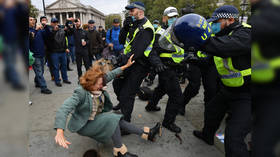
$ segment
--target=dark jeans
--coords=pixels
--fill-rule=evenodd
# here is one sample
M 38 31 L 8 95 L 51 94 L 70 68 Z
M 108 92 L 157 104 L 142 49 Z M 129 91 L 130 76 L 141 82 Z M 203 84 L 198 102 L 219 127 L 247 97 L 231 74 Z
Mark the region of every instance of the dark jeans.
M 247 151 L 247 146 L 244 141 L 246 135 L 250 132 L 251 128 L 252 121 L 251 110 L 251 92 L 232 92 L 225 88 L 226 87 L 221 87 L 220 91 L 217 94 L 205 107 L 204 123 L 203 134 L 210 138 L 214 138 L 215 134 L 228 110 L 228 114 L 227 121 L 225 132 L 225 147 L 226 157 L 250 157 L 248 149 Z
M 120 92 L 115 94 L 118 96 L 118 99 L 121 106 L 121 111 L 124 116 L 124 120 L 130 122 L 131 118 L 131 114 L 133 110 L 135 98 L 137 92 L 144 78 L 147 76 L 148 70 L 146 69 L 149 69 L 142 66 L 137 63 L 133 63 L 135 64 L 133 65 L 124 72 L 124 79 L 120 79 L 115 82 L 115 86 L 113 87 L 118 87 L 121 89 L 114 89 L 114 91 L 116 91 Z
M 75 46 L 69 46 L 70 53 L 69 54 L 71 57 L 72 63 L 74 63 L 76 59 L 75 54 Z
M 90 54 L 88 55 L 89 59 L 89 66 L 92 66 L 93 59 L 94 60 L 98 60 L 102 58 L 102 57 L 101 53 L 96 53 L 93 55 Z M 94 59 L 94 58 L 95 58 L 96 59 Z
M 201 83 L 201 78 L 202 80 L 202 81 L 204 89 L 204 102 L 205 104 L 211 100 L 216 94 L 217 93 L 218 81 L 218 74 L 215 66 L 213 65 L 208 65 L 210 66 L 205 65 L 201 65 L 199 66 L 191 64 L 189 64 L 188 74 L 187 77 L 189 82 L 183 93 L 184 97 L 182 109 L 184 110 L 186 106 L 192 98 L 196 96 L 199 92 L 200 87 Z
M 47 88 L 46 82 L 43 75 L 44 75 L 44 64 L 45 66 L 44 62 L 45 64 L 44 58 L 35 58 L 35 61 L 33 65 L 32 66 L 35 73 L 35 77 L 34 79 L 35 85 L 40 86 L 41 89 L 43 89 Z
M 84 65 L 86 69 L 87 70 L 88 70 L 90 66 L 89 65 L 89 56 L 87 51 L 80 51 L 82 52 L 76 51 L 76 60 L 78 75 L 78 80 L 82 75 L 82 64 L 84 61 Z
M 167 94 L 169 96 L 165 112 L 165 116 L 163 122 L 163 123 L 170 124 L 175 122 L 176 117 L 178 113 L 178 110 L 181 104 L 182 104 L 183 96 L 179 82 L 179 79 L 177 74 L 175 70 L 169 69 L 168 69 L 160 73 L 159 74 L 159 83 L 157 87 L 155 89 L 152 98 L 149 103 L 149 105 L 154 106 L 156 106 L 157 105 L 159 100 L 161 99 L 163 95 Z
M 49 68 L 49 71 L 52 77 L 55 75 L 53 74 L 54 72 L 53 73 L 54 69 L 51 57 L 51 53 L 50 52 L 46 52 L 46 61 Z
M 16 44 L 12 45 L 10 45 L 6 44 L 5 49 L 4 47 L 2 56 L 3 54 L 4 68 L 4 72 L 6 80 L 12 83 L 13 84 L 19 84 L 20 82 L 19 76 L 17 71 L 16 70 L 15 66 L 16 66 L 16 55 L 18 50 Z
M 61 70 L 62 79 L 65 81 L 68 81 L 67 70 L 67 63 L 66 54 L 65 52 L 61 52 L 59 53 L 52 53 L 51 56 L 52 61 L 53 65 L 53 71 L 55 82 L 56 83 L 60 83 L 59 76 L 60 78 L 59 74 L 59 70 Z

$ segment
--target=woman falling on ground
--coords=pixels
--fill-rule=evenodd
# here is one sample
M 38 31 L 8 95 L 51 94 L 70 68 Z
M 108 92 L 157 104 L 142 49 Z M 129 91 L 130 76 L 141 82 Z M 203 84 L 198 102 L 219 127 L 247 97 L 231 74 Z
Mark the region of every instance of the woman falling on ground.
M 105 74 L 105 65 L 101 64 L 101 61 L 97 61 L 80 79 L 80 86 L 74 90 L 73 94 L 70 98 L 66 99 L 56 114 L 55 123 L 55 128 L 57 132 L 55 139 L 56 143 L 63 147 L 68 149 L 68 147 L 71 143 L 65 139 L 64 134 L 67 118 L 71 111 L 75 110 L 68 124 L 68 129 L 72 132 L 76 132 L 81 135 L 90 137 L 101 143 L 106 143 L 112 139 L 114 148 L 113 149 L 113 153 L 115 157 L 136 157 L 138 156 L 128 152 L 126 146 L 122 142 L 120 128 L 130 133 L 139 135 L 146 140 L 154 141 L 156 135 L 161 131 L 161 126 L 158 122 L 153 128 L 145 127 L 141 129 L 123 120 L 122 115 L 109 112 L 113 106 L 108 93 L 105 90 L 106 84 L 122 73 L 127 68 L 131 66 L 134 62 L 131 55 L 127 63 L 127 64 Z

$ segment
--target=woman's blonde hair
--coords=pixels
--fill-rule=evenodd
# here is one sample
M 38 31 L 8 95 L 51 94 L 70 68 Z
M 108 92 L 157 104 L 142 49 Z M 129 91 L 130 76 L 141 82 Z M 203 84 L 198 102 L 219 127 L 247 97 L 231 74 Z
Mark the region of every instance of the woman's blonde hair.
M 90 91 L 91 88 L 90 87 L 96 84 L 96 83 L 99 78 L 103 78 L 103 83 L 104 87 L 106 85 L 106 81 L 105 81 L 104 77 L 107 72 L 112 70 L 112 67 L 111 67 L 109 62 L 103 59 L 99 59 L 101 60 L 96 61 L 89 70 L 86 71 L 85 74 L 81 76 L 79 80 L 80 80 L 80 85 L 85 89 L 89 91 Z

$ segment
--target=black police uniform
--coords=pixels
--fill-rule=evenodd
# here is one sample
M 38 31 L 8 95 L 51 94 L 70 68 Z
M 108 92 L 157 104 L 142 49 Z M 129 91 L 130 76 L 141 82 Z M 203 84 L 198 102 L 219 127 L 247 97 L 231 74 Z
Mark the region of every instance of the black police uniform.
M 279 115 L 280 107 L 280 99 L 279 95 L 280 91 L 280 68 L 275 69 L 275 74 L 274 78 L 270 81 L 265 83 L 263 82 L 253 82 L 252 95 L 252 105 L 255 117 L 254 122 L 252 136 L 252 156 L 257 157 L 279 157 L 280 125 L 280 113 Z M 261 54 L 265 60 L 269 61 L 280 57 L 280 47 L 279 43 L 280 33 L 279 29 L 280 27 L 280 5 L 275 4 L 270 0 L 265 1 L 260 1 L 252 6 L 256 13 L 252 16 L 251 21 L 253 30 L 252 31 L 252 43 L 255 43 L 259 45 Z M 257 70 L 258 69 L 254 69 L 254 64 L 252 61 L 253 65 L 252 72 L 252 78 Z M 271 24 L 267 24 L 267 22 L 271 22 Z M 252 53 L 255 53 L 253 49 Z
M 216 95 L 218 86 L 218 74 L 215 66 L 213 61 L 213 57 L 212 56 L 208 56 L 204 58 L 203 58 L 195 63 L 189 63 L 189 66 L 187 70 L 187 74 L 186 76 L 189 82 L 183 93 L 184 96 L 182 106 L 179 111 L 180 114 L 183 115 L 185 114 L 185 108 L 189 101 L 199 93 L 199 91 L 201 83 L 201 78 L 203 83 L 204 91 L 204 105 L 208 105 L 206 104 Z
M 163 97 L 166 93 L 169 97 L 166 108 L 165 113 L 164 119 L 162 125 L 168 129 L 172 131 L 177 133 L 181 132 L 181 129 L 174 123 L 176 119 L 177 114 L 181 104 L 182 104 L 183 96 L 181 89 L 177 72 L 177 70 L 180 65 L 176 63 L 171 59 L 173 58 L 161 58 L 158 56 L 162 53 L 173 53 L 173 52 L 163 49 L 159 46 L 158 41 L 160 35 L 156 33 L 155 42 L 153 48 L 150 54 L 149 59 L 151 63 L 155 68 L 155 69 L 158 73 L 159 83 L 157 87 L 155 89 L 152 98 L 149 102 L 145 109 L 148 111 L 157 111 L 156 105 L 157 105 L 159 100 Z M 160 68 L 162 67 L 166 66 L 165 67 L 167 68 Z M 157 70 L 157 69 L 161 69 L 162 70 Z
M 216 96 L 206 105 L 205 112 L 204 127 L 202 132 L 194 131 L 194 135 L 204 140 L 209 144 L 213 144 L 215 133 L 219 127 L 227 111 L 229 112 L 227 119 L 227 123 L 225 131 L 225 147 L 226 157 L 249 157 L 249 151 L 247 150 L 247 146 L 244 141 L 244 139 L 249 132 L 251 128 L 251 105 L 250 76 L 244 76 L 244 84 L 240 87 L 229 87 L 222 85 Z M 243 27 L 239 22 L 235 22 L 222 30 L 213 37 L 209 38 L 205 45 L 201 49 L 205 52 L 217 56 L 225 58 L 231 57 L 233 65 L 236 69 L 242 70 L 250 68 L 251 64 L 251 29 Z M 230 31 L 232 33 L 229 37 Z
M 135 60 L 135 63 L 124 71 L 122 78 L 118 78 L 114 80 L 113 84 L 114 90 L 116 94 L 119 101 L 119 105 L 121 106 L 121 111 L 124 116 L 124 120 L 131 122 L 131 114 L 133 110 L 135 98 L 137 92 L 143 80 L 148 74 L 150 65 L 148 60 L 146 56 L 144 56 L 144 52 L 150 44 L 153 39 L 153 31 L 149 29 L 140 29 L 135 38 L 131 44 L 131 52 L 121 58 L 126 58 L 121 61 L 123 65 L 127 62 L 128 58 L 133 54 L 134 54 L 133 60 Z M 146 23 L 147 19 L 143 17 L 143 19 L 133 22 L 133 26 L 128 29 L 125 27 L 121 29 L 119 37 L 120 44 L 125 44 L 126 36 L 129 31 L 129 39 L 132 39 L 135 30 Z

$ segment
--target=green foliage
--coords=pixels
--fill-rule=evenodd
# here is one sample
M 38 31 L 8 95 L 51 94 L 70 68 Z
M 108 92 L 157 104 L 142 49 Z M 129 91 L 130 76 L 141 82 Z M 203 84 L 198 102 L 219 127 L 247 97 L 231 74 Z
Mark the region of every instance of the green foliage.
M 39 16 L 39 11 L 36 7 L 31 4 L 31 1 L 29 1 L 29 16 L 36 18 L 37 18 L 38 14 Z
M 118 20 L 119 18 L 120 24 L 122 24 L 121 17 L 121 15 L 117 14 L 109 14 L 109 15 L 105 17 L 105 29 L 107 30 L 111 28 L 113 23 L 113 20 L 117 18 Z
M 217 7 L 216 2 L 217 4 L 218 0 L 140 0 L 141 1 L 144 3 L 146 8 L 145 15 L 150 21 L 152 21 L 156 19 L 160 21 L 162 20 L 163 12 L 166 8 L 172 6 L 177 8 L 180 15 L 181 15 L 181 11 L 180 10 L 188 5 L 190 5 L 194 4 L 195 6 L 195 13 L 199 14 L 205 17 L 208 17 L 212 15 L 212 13 Z M 139 0 L 130 0 L 130 4 L 132 2 L 139 1 Z

